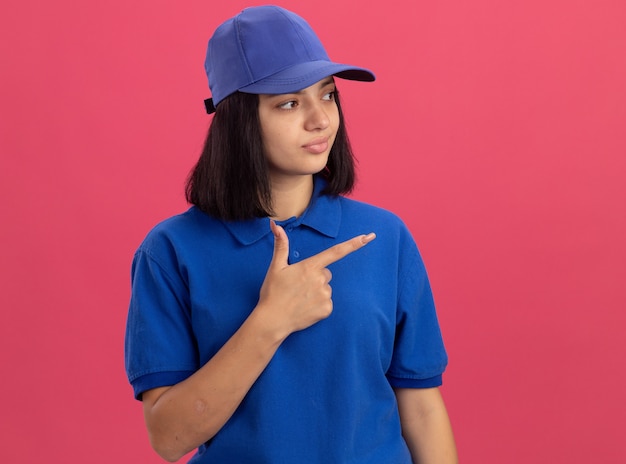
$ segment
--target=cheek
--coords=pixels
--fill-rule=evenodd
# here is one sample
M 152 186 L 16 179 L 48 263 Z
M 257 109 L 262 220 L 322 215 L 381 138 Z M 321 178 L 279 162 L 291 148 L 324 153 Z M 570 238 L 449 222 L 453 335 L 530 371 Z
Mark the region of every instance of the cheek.
M 277 139 L 276 130 L 273 126 L 261 124 L 260 128 L 261 130 L 261 139 L 264 149 L 266 150 L 273 145 L 273 141 Z
M 274 151 L 280 148 L 284 142 L 285 138 L 285 132 L 281 130 L 276 128 L 272 128 L 271 130 L 262 131 L 262 138 L 263 146 L 266 152 L 266 154 L 270 151 Z
M 289 131 L 284 128 L 278 127 L 267 127 L 261 131 L 262 136 L 263 150 L 266 158 L 270 164 L 280 163 L 280 160 L 284 158 L 291 150 L 295 142 L 290 136 Z
M 330 123 L 333 128 L 335 133 L 336 133 L 340 125 L 340 121 L 339 112 L 338 108 L 335 106 L 333 111 L 329 114 Z
M 333 129 L 333 137 L 332 135 L 333 141 L 336 137 L 337 133 L 340 126 L 340 122 L 338 114 L 337 116 L 332 119 L 331 120 L 331 125 Z

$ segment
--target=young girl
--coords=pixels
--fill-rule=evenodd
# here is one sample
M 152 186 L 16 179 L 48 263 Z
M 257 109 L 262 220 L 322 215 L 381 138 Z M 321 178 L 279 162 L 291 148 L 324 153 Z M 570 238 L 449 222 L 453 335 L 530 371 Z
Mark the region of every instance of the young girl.
M 205 66 L 213 98 L 206 101 L 207 111 L 215 112 L 202 155 L 188 180 L 187 197 L 192 206 L 187 212 L 162 222 L 150 232 L 135 254 L 132 269 L 132 291 L 126 337 L 126 368 L 137 399 L 141 399 L 152 445 L 163 458 L 173 462 L 197 447 L 192 463 L 331 463 L 388 464 L 456 462 L 455 446 L 445 406 L 438 390 L 447 361 L 424 265 L 406 226 L 392 213 L 340 196 L 351 191 L 355 180 L 353 160 L 334 77 L 371 82 L 375 76 L 367 69 L 331 62 L 317 36 L 302 18 L 277 6 L 248 8 L 219 27 L 209 42 Z

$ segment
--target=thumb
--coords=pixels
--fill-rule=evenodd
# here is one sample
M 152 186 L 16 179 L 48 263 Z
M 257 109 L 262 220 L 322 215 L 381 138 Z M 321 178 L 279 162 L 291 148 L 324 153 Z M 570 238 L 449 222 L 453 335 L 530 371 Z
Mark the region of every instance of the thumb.
M 270 220 L 270 227 L 274 236 L 274 248 L 272 260 L 268 269 L 281 269 L 288 266 L 289 246 L 289 240 L 283 228 L 275 223 L 273 220 Z

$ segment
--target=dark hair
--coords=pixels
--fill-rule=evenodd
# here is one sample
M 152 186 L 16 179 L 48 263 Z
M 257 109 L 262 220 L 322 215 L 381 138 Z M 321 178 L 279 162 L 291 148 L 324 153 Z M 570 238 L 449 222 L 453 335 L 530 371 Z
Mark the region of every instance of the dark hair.
M 213 117 L 200 158 L 188 177 L 186 185 L 186 200 L 208 214 L 224 220 L 242 220 L 273 215 L 271 191 L 267 162 L 264 152 L 258 110 L 258 95 L 236 92 L 220 102 Z M 343 115 L 337 91 L 335 98 L 339 114 L 339 126 L 334 143 L 331 149 L 326 167 L 319 175 L 327 180 L 328 184 L 323 193 L 331 195 L 347 194 L 353 189 L 355 182 L 355 162 L 345 127 Z

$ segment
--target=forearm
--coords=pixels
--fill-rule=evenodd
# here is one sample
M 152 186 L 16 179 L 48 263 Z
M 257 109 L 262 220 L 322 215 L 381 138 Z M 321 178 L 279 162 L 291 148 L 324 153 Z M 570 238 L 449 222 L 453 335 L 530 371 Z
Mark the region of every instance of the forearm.
M 452 429 L 445 405 L 438 388 L 429 389 L 397 389 L 396 392 L 401 420 L 402 432 L 415 464 L 457 464 L 458 460 Z
M 152 446 L 164 458 L 173 462 L 213 437 L 230 418 L 256 380 L 261 374 L 286 336 L 267 323 L 267 319 L 261 311 L 255 311 L 212 359 L 188 379 L 174 386 L 153 390 L 144 394 L 144 412 Z

